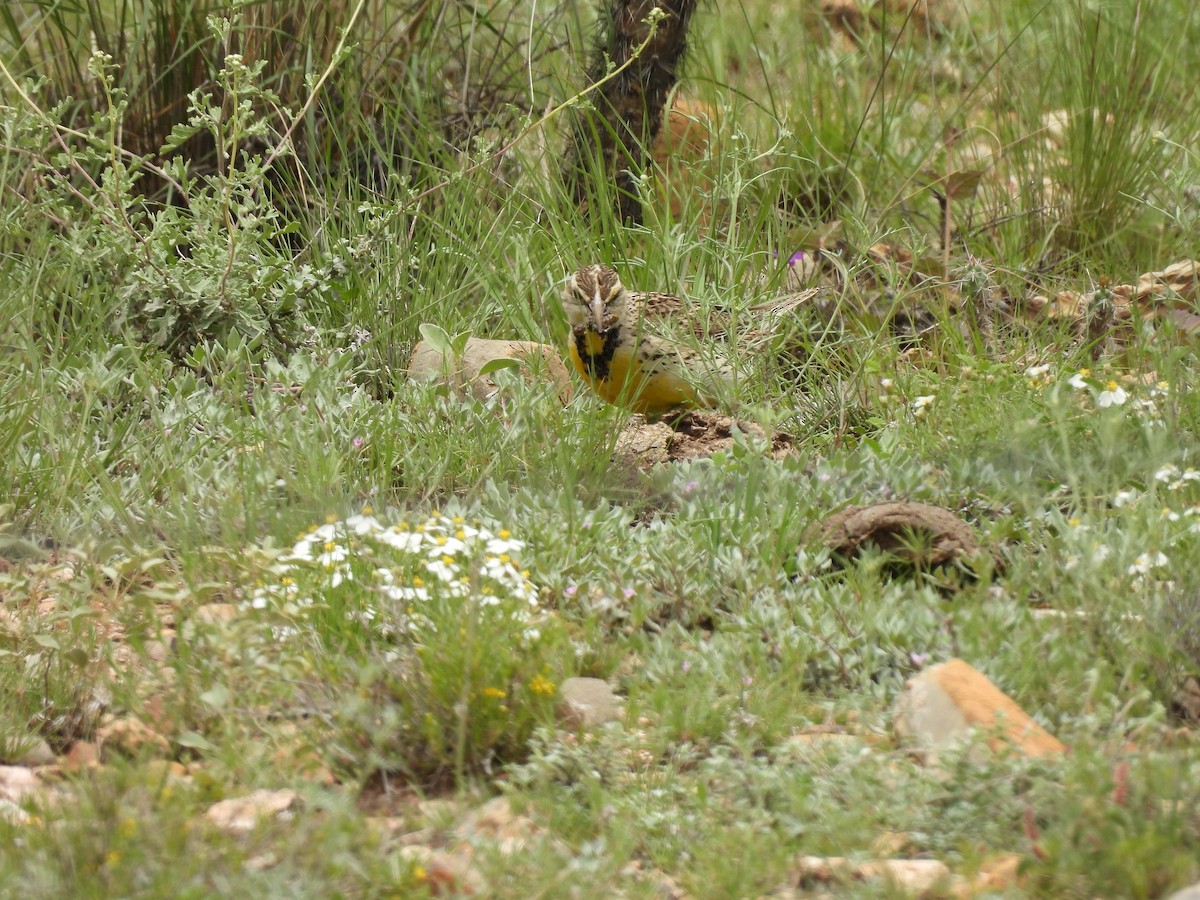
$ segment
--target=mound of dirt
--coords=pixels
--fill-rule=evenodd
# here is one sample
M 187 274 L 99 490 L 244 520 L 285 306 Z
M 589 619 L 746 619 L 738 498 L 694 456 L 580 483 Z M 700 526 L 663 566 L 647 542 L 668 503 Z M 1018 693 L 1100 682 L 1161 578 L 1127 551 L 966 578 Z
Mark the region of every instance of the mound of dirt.
M 872 544 L 916 566 L 937 566 L 964 557 L 971 557 L 980 553 L 982 548 L 970 527 L 949 510 L 919 502 L 895 501 L 863 506 L 850 506 L 828 517 L 817 526 L 820 540 L 832 551 L 848 558 L 856 556 L 863 544 Z
M 671 422 L 663 421 L 649 422 L 641 415 L 632 416 L 617 441 L 615 456 L 639 469 L 648 469 L 657 464 L 709 457 L 734 445 L 736 433 L 740 432 L 762 443 L 768 456 L 779 461 L 794 451 L 792 436 L 777 432 L 770 435 L 758 425 L 710 411 L 692 411 Z

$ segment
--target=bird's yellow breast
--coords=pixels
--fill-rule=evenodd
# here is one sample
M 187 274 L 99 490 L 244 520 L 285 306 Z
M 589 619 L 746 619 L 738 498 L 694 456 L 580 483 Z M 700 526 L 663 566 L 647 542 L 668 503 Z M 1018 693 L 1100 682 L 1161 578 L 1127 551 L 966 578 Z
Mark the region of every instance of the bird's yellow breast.
M 579 335 L 573 334 L 569 344 L 569 356 L 575 368 L 601 398 L 609 403 L 625 406 L 636 412 L 656 417 L 675 408 L 697 406 L 700 401 L 694 388 L 680 376 L 662 371 L 648 372 L 644 366 L 641 349 L 632 342 L 617 341 L 611 352 L 606 352 L 606 336 L 588 329 Z

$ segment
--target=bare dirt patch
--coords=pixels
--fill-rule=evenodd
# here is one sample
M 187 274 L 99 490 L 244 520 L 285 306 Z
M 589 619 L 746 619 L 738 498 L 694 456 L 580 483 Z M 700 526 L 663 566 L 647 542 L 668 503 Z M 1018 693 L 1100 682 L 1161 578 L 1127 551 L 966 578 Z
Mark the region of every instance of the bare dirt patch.
M 617 441 L 615 456 L 640 469 L 647 469 L 656 464 L 706 458 L 734 447 L 739 432 L 763 444 L 765 453 L 772 459 L 781 460 L 795 450 L 792 436 L 781 433 L 769 433 L 758 425 L 711 411 L 692 411 L 671 422 L 664 421 L 650 422 L 640 415 L 630 419 Z

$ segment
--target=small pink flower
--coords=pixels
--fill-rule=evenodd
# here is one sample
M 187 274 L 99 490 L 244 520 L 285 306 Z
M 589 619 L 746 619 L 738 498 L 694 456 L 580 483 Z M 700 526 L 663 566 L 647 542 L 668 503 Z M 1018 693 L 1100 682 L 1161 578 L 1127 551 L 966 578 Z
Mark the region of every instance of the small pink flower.
M 625 588 L 623 592 L 625 599 L 629 600 L 634 596 L 635 592 L 633 588 Z
M 569 584 L 564 590 L 564 594 L 568 597 L 573 597 L 577 594 L 578 586 L 574 584 Z
M 691 667 L 691 662 L 686 660 L 681 663 L 681 671 L 685 673 L 689 671 Z
M 742 682 L 743 686 L 747 687 L 751 686 L 754 682 L 754 678 L 748 675 L 742 678 Z
M 357 437 L 353 439 L 352 443 L 355 448 L 359 447 L 363 444 L 363 440 L 361 437 Z

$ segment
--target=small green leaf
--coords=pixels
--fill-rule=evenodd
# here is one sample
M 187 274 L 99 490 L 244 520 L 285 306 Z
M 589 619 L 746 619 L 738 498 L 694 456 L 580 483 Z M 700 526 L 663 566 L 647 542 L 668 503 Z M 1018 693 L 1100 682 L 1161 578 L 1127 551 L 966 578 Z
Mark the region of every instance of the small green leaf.
M 200 695 L 199 699 L 206 705 L 216 710 L 222 709 L 227 705 L 229 698 L 229 692 L 226 686 L 218 684 Z
M 480 377 L 486 376 L 494 372 L 506 369 L 519 369 L 520 365 L 520 361 L 513 358 L 503 357 L 499 357 L 490 360 L 483 365 L 478 372 Z
M 447 332 L 438 325 L 423 322 L 419 327 L 420 332 L 426 343 L 436 351 L 444 356 L 450 355 L 454 353 L 452 342 Z
M 58 650 L 60 646 L 57 640 L 50 635 L 40 634 L 35 634 L 32 639 L 43 648 L 54 650 Z
M 217 749 L 215 745 L 197 732 L 193 731 L 186 731 L 179 736 L 176 741 L 180 746 L 188 748 L 209 751 L 214 751 Z

